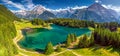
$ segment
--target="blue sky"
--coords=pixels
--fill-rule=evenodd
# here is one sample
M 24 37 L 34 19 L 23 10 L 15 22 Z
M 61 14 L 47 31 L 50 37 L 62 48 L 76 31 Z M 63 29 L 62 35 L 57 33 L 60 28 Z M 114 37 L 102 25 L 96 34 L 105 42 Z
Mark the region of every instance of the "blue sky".
M 107 8 L 113 9 L 117 11 L 120 11 L 120 0 L 0 0 L 0 4 L 3 4 L 4 5 L 11 10 L 15 11 L 20 10 L 31 10 L 37 5 L 41 5 L 45 7 L 46 8 L 54 10 L 61 9 L 59 8 L 64 9 L 70 7 L 74 8 L 75 7 L 89 6 L 94 3 L 96 2 L 94 1 L 99 1 L 101 4 Z

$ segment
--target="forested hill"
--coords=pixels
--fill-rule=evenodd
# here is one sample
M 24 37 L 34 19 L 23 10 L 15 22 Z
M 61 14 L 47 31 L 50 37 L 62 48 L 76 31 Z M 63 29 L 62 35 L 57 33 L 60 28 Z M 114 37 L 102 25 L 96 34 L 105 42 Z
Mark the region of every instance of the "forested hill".
M 13 43 L 12 39 L 16 36 L 16 32 L 13 22 L 16 18 L 17 19 L 16 15 L 15 17 L 14 14 L 10 12 L 7 8 L 2 5 L 0 5 L 0 56 L 13 56 L 18 53 L 17 52 L 16 50 L 17 50 Z

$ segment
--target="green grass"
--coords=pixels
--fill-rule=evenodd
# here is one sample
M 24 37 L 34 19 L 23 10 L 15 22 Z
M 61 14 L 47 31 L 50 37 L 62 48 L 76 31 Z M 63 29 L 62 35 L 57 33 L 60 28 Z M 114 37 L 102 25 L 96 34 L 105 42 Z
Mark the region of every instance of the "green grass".
M 92 31 L 94 31 L 94 28 L 90 27 L 87 27 Z
M 67 51 L 63 53 L 56 56 L 76 56 L 76 55 L 69 51 Z
M 19 30 L 27 28 L 45 28 L 50 29 L 51 27 L 50 26 L 44 27 L 41 25 L 32 25 L 31 22 L 30 22 L 26 20 L 22 21 L 15 21 L 14 23 L 17 31 L 18 30 Z
M 120 56 L 119 54 L 119 50 L 118 52 L 119 48 L 118 50 L 113 49 L 115 48 L 109 47 L 105 47 L 97 45 L 89 48 L 84 48 L 72 50 L 78 54 L 82 55 L 83 56 Z M 114 51 L 113 52 L 113 50 L 114 50 Z

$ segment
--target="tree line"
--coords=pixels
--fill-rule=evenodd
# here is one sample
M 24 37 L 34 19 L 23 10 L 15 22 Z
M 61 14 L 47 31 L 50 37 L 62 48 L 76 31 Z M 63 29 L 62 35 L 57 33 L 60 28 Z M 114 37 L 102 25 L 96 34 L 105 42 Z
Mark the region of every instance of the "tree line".
M 63 26 L 74 27 L 78 28 L 83 27 L 95 27 L 94 21 L 87 21 L 74 19 L 68 19 L 64 18 L 60 18 L 58 19 L 52 19 L 47 21 L 47 22 L 52 23 Z
M 57 19 L 53 19 L 45 21 L 46 22 L 53 23 L 58 25 L 70 27 L 80 28 L 83 27 L 81 28 L 86 27 L 87 27 L 100 28 L 98 27 L 110 29 L 112 31 L 116 31 L 117 29 L 120 25 L 120 24 L 119 24 L 116 22 L 108 22 L 100 23 L 92 21 L 81 20 L 75 19 L 71 19 L 67 18 L 69 19 L 63 18 L 59 18 Z
M 48 22 L 47 24 L 44 20 L 36 18 L 30 21 L 33 25 L 41 25 L 45 27 L 48 26 Z
M 94 38 L 96 43 L 102 45 L 107 46 L 112 45 L 114 47 L 120 47 L 120 34 L 117 32 L 112 32 L 108 29 L 100 28 L 98 28 L 94 30 Z

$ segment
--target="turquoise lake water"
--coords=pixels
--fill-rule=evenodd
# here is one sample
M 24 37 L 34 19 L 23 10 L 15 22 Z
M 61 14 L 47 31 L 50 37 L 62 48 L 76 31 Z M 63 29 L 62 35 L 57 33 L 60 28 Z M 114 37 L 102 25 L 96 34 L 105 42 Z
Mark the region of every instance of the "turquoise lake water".
M 18 42 L 19 45 L 24 48 L 31 49 L 37 49 L 44 50 L 48 42 L 52 42 L 53 45 L 57 45 L 59 43 L 65 42 L 66 39 L 68 34 L 72 33 L 76 33 L 77 36 L 79 36 L 83 34 L 90 34 L 91 31 L 87 28 L 74 28 L 66 27 L 55 25 L 51 25 L 52 29 L 38 28 L 32 29 L 35 30 L 34 32 L 30 33 L 25 32 L 23 33 L 24 37 L 23 39 Z

